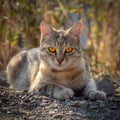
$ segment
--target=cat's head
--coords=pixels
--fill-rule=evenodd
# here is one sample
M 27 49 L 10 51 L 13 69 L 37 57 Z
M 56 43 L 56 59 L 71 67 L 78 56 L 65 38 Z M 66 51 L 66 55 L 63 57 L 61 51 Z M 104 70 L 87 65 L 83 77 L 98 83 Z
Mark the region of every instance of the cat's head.
M 42 62 L 50 67 L 50 68 L 58 70 L 63 70 L 73 68 L 77 61 L 78 62 L 80 60 L 81 56 L 80 37 L 80 36 L 82 29 L 82 25 L 79 21 L 74 24 L 73 25 L 72 27 L 64 31 L 62 30 L 56 30 L 50 26 L 50 25 L 43 21 L 42 20 L 40 27 L 41 32 L 40 49 L 40 55 Z

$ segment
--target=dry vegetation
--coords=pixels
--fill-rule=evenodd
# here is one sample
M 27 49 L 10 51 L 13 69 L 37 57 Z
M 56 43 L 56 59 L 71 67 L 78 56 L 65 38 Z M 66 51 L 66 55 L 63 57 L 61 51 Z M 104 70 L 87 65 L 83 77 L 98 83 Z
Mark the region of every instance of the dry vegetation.
M 72 1 L 62 0 L 56 0 L 50 1 L 44 0 L 25 0 L 27 1 L 21 0 L 0 0 L 0 17 L 1 15 L 0 24 L 0 70 L 5 70 L 7 64 L 11 57 L 22 49 L 27 49 L 39 46 L 40 33 L 39 28 L 40 21 L 44 19 L 46 21 L 56 28 L 65 29 L 69 27 L 73 22 L 77 20 L 82 19 L 84 26 L 83 38 L 87 41 L 85 43 L 83 46 L 85 53 L 86 59 L 87 59 L 93 74 L 97 74 L 102 72 L 116 74 L 116 76 L 120 76 L 120 26 L 119 22 L 120 18 L 120 0 L 113 0 L 109 1 L 99 0 L 76 0 Z

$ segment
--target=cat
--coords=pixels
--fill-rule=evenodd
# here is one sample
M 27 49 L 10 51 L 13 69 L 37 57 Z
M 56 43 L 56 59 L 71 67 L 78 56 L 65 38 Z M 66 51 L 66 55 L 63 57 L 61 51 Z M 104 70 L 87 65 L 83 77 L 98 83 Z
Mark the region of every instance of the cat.
M 105 100 L 106 98 L 106 94 L 102 91 L 97 90 L 96 84 L 94 80 L 89 78 L 86 68 L 86 64 L 82 54 L 82 51 L 80 43 L 80 37 L 82 30 L 82 23 L 79 21 L 73 24 L 69 29 L 65 30 L 57 30 L 50 25 L 44 21 L 42 21 L 40 25 L 41 35 L 40 43 L 40 47 L 22 51 L 12 58 L 8 64 L 6 69 L 7 77 L 11 85 L 16 91 L 28 89 L 30 93 L 31 92 L 35 92 L 39 93 L 59 99 L 64 100 L 62 99 L 67 99 L 72 98 L 75 94 L 76 91 L 80 92 L 86 97 L 92 100 Z

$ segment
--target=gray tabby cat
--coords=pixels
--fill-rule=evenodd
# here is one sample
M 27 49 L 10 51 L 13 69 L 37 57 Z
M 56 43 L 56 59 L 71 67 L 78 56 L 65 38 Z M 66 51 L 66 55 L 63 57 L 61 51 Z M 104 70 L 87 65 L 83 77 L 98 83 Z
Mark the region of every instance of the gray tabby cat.
M 67 30 L 64 31 L 56 30 L 50 26 L 50 25 L 43 21 L 42 21 L 40 26 L 41 34 L 40 47 L 29 50 L 25 50 L 19 53 L 11 59 L 7 67 L 7 76 L 10 83 L 12 87 L 16 90 L 20 90 L 27 89 L 31 92 L 38 92 L 45 95 L 51 96 L 58 99 L 65 99 L 73 97 L 76 91 L 82 92 L 83 95 L 93 100 L 94 100 L 98 99 L 103 100 L 106 98 L 106 94 L 102 91 L 97 90 L 96 84 L 94 80 L 90 79 L 88 75 L 87 74 L 85 62 L 83 58 L 81 49 L 80 44 L 80 36 L 82 29 L 82 25 L 79 21 L 75 23 L 72 27 Z

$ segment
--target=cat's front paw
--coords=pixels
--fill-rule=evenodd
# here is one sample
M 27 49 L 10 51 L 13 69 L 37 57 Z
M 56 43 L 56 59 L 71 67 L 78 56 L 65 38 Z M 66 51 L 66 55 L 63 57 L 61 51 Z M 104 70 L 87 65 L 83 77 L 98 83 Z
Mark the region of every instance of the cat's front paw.
M 72 98 L 74 95 L 74 93 L 72 89 L 68 88 L 65 87 L 61 85 L 47 84 L 42 83 L 39 85 L 40 86 L 35 88 L 31 91 L 39 93 L 43 95 L 45 95 L 58 99 L 62 100 Z
M 93 91 L 89 92 L 89 93 L 88 97 L 92 100 L 105 100 L 106 99 L 106 95 L 105 92 L 97 90 L 98 91 Z
M 68 88 L 65 88 L 61 90 L 62 91 L 56 92 L 54 93 L 53 97 L 58 99 L 63 100 L 71 98 L 74 96 L 74 91 L 72 89 Z

